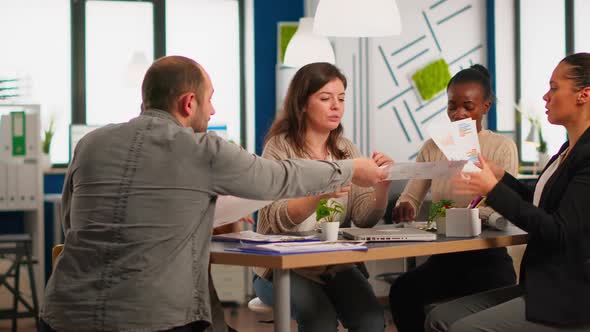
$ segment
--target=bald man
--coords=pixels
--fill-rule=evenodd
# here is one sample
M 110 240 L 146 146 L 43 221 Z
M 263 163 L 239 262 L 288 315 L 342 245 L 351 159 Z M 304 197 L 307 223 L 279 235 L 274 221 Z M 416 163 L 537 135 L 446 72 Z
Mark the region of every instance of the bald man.
M 252 199 L 271 200 L 330 192 L 351 182 L 363 186 L 372 186 L 385 176 L 372 160 L 363 158 L 333 162 L 288 160 L 284 161 L 265 160 L 217 137 L 206 133 L 207 123 L 215 111 L 211 103 L 214 88 L 206 71 L 193 60 L 178 56 L 168 56 L 155 61 L 145 75 L 142 86 L 142 114 L 126 123 L 107 125 L 88 134 L 78 143 L 66 177 L 62 199 L 65 245 L 46 288 L 44 304 L 41 312 L 42 326 L 50 331 L 202 331 L 212 323 L 212 307 L 208 284 L 209 243 L 212 231 L 214 207 L 217 195 L 233 195 Z

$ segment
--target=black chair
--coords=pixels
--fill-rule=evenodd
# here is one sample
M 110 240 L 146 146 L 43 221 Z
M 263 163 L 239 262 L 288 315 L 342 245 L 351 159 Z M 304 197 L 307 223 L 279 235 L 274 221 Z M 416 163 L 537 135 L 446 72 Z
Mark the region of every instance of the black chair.
M 12 261 L 5 272 L 0 272 L 0 287 L 5 286 L 13 296 L 13 305 L 11 309 L 0 310 L 0 319 L 12 319 L 12 332 L 17 332 L 17 319 L 32 317 L 35 319 L 37 330 L 39 329 L 38 322 L 38 304 L 33 267 L 34 261 L 32 257 L 32 242 L 30 234 L 9 234 L 5 235 L 0 235 L 0 257 Z M 23 264 L 27 268 L 31 294 L 31 300 L 24 298 L 20 288 L 20 271 Z M 26 311 L 19 311 L 19 304 L 25 307 Z M 12 279 L 12 285 L 8 280 Z

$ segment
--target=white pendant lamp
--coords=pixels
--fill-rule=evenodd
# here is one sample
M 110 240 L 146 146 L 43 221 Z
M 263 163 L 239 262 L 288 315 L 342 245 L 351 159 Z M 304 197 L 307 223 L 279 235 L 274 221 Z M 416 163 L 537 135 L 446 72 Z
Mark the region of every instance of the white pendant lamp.
M 321 62 L 335 63 L 335 57 L 334 52 L 329 40 L 325 37 L 314 34 L 313 29 L 313 18 L 307 17 L 300 18 L 298 29 L 289 42 L 286 48 L 283 65 L 290 67 L 298 68 L 310 63 Z
M 334 37 L 377 37 L 397 35 L 401 34 L 401 20 L 399 11 L 397 6 L 395 0 L 320 0 L 316 10 L 314 28 L 314 32 L 319 35 Z

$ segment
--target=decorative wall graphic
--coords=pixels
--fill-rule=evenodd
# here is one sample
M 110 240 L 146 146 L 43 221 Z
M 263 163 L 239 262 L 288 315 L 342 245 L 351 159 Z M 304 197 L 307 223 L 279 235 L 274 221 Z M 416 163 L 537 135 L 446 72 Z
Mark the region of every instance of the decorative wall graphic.
M 412 79 L 416 85 L 416 87 L 422 99 L 426 101 L 431 99 L 438 93 L 444 90 L 451 77 L 448 65 L 444 59 L 439 59 L 429 64 L 412 75 Z
M 421 97 L 417 85 L 411 76 L 433 62 L 442 59 L 447 63 L 451 75 L 476 63 L 486 64 L 486 46 L 485 2 L 476 0 L 417 0 L 413 1 L 398 1 L 403 27 L 402 36 L 369 39 L 335 38 L 334 43 L 338 65 L 348 78 L 346 110 L 343 120 L 346 136 L 354 141 L 365 156 L 374 151 L 380 151 L 388 154 L 397 161 L 413 160 L 426 139 L 430 139 L 424 128 L 441 116 L 446 116 L 446 81 L 442 91 L 435 93 L 426 100 Z

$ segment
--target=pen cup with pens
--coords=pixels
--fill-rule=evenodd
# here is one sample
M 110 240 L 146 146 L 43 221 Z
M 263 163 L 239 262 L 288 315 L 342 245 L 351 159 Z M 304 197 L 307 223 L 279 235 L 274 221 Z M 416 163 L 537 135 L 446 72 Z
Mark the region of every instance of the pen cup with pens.
M 481 222 L 479 214 L 479 206 L 485 201 L 485 197 L 480 196 L 470 202 L 467 208 L 455 208 L 447 210 L 447 219 L 446 236 L 453 237 L 471 237 L 481 235 Z

